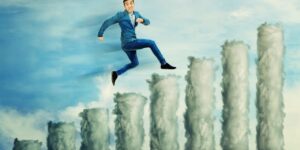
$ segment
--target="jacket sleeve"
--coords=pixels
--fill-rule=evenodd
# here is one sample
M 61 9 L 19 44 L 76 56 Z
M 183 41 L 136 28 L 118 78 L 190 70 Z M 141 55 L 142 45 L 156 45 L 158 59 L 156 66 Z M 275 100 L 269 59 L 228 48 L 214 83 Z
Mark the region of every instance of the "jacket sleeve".
M 119 20 L 119 13 L 116 14 L 116 15 L 104 21 L 98 33 L 98 37 L 102 37 L 104 33 L 105 30 L 110 26 L 118 22 Z
M 138 17 L 143 19 L 144 20 L 143 23 L 145 25 L 149 25 L 150 24 L 150 20 L 146 18 L 139 14 L 141 13 L 138 12 L 139 17 L 138 15 Z

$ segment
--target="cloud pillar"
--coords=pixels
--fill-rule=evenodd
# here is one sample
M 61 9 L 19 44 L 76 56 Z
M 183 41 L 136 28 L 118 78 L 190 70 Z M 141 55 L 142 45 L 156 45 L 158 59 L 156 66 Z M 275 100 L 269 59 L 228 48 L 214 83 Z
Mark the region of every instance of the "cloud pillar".
M 151 113 L 150 111 L 151 117 L 151 126 L 150 133 L 151 131 L 150 148 L 152 150 L 179 150 L 179 144 L 177 140 L 177 134 L 178 136 L 177 129 L 178 125 L 177 124 L 177 117 L 176 113 L 178 108 L 179 93 L 179 89 L 176 76 L 172 76 L 170 75 L 165 77 L 153 73 L 151 81 L 148 81 L 150 85 L 151 96 L 150 97 L 151 101 L 150 105 Z
M 116 146 L 116 150 L 140 150 L 143 145 L 145 133 L 144 132 L 143 116 L 144 114 L 144 107 L 146 103 L 146 97 L 143 96 L 139 94 L 133 93 L 126 93 L 122 94 L 118 93 L 115 95 L 114 102 L 116 103 L 115 107 L 113 111 L 116 115 L 115 124 Z
M 81 133 L 82 141 L 81 145 L 80 150 L 109 150 L 109 127 L 108 123 L 109 123 L 108 109 L 100 108 L 95 108 L 91 109 L 86 109 L 78 115 L 83 118 L 82 119 L 81 124 Z
M 18 140 L 17 137 L 14 141 L 14 145 L 13 150 L 41 150 L 42 142 L 40 142 L 36 140 Z
M 54 123 L 50 121 L 49 123 L 48 121 L 48 131 L 47 144 L 48 150 L 75 150 L 75 143 L 76 135 L 76 131 L 74 123 L 63 123 L 65 122 Z
M 211 59 L 201 59 L 190 57 L 190 61 L 189 70 L 185 78 L 187 82 L 186 92 L 186 96 L 185 100 L 186 102 L 187 108 L 186 112 L 184 116 L 185 120 L 185 124 L 187 141 L 185 145 L 185 150 L 215 150 L 214 129 L 214 119 L 213 115 L 214 111 L 214 104 L 215 100 L 213 83 L 214 79 L 214 69 L 213 65 L 214 61 Z
M 228 42 L 227 40 L 223 46 L 222 55 L 223 73 L 222 84 L 223 110 L 222 115 L 223 119 L 222 126 L 223 131 L 221 139 L 221 147 L 225 150 L 249 150 L 249 142 L 248 138 L 249 134 L 249 120 L 248 116 L 249 110 L 249 103 L 248 74 L 248 46 L 242 42 L 238 41 L 234 41 Z
M 257 45 L 258 49 L 257 72 L 257 99 L 256 103 L 257 109 L 257 118 L 258 122 L 257 127 L 257 150 L 284 150 L 283 124 L 285 114 L 283 110 L 284 105 L 283 102 L 283 59 L 284 51 L 283 36 L 283 32 L 280 26 L 278 25 L 262 24 L 258 29 L 258 34 Z

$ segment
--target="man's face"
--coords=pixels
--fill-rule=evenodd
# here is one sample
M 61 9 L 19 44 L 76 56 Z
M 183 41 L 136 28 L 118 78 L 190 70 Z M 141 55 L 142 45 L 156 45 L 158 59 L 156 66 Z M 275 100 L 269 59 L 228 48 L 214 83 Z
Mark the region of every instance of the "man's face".
M 134 10 L 134 1 L 132 0 L 128 0 L 124 3 L 124 7 L 127 12 L 132 13 Z

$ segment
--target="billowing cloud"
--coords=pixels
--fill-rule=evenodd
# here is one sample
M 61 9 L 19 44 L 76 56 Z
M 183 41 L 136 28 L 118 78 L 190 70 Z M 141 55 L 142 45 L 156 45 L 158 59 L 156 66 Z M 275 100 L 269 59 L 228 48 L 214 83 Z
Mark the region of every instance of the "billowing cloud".
M 21 140 L 38 140 L 42 142 L 44 147 L 46 143 L 47 127 L 47 123 L 49 120 L 54 118 L 54 115 L 49 112 L 43 111 L 38 111 L 31 113 L 25 113 L 25 114 L 13 109 L 9 108 L 2 108 L 1 106 L 0 113 L 1 122 L 0 129 L 0 136 L 3 141 L 1 140 L 0 148 L 1 146 L 5 149 L 12 149 L 14 139 L 17 138 Z

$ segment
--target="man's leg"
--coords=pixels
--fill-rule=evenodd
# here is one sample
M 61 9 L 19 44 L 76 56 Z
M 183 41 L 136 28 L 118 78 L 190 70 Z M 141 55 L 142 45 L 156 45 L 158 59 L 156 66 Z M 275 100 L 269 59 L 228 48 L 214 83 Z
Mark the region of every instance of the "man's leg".
M 129 69 L 136 67 L 139 63 L 136 53 L 136 52 L 135 50 L 129 51 L 125 51 L 124 49 L 124 51 L 127 55 L 131 62 L 128 64 L 124 66 L 120 69 L 116 71 L 118 75 L 120 75 L 127 71 Z
M 153 53 L 159 61 L 161 65 L 167 64 L 166 63 L 166 61 L 160 51 L 156 44 L 153 40 L 143 39 L 137 39 L 133 41 L 128 43 L 124 46 L 124 49 L 127 49 L 129 52 L 132 48 L 134 50 L 138 49 L 147 48 L 149 47 L 152 51 Z
M 113 71 L 112 74 L 112 81 L 113 85 L 114 85 L 117 78 L 117 77 L 127 71 L 127 70 L 135 67 L 139 64 L 138 59 L 136 55 L 136 51 L 135 50 L 129 51 L 125 51 L 124 49 L 124 51 L 127 55 L 131 62 L 131 63 L 128 64 L 124 66 L 120 69 L 116 71 Z

